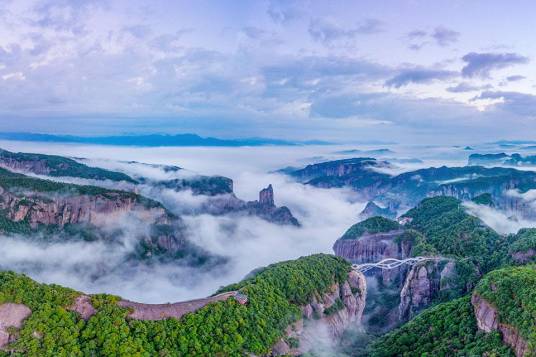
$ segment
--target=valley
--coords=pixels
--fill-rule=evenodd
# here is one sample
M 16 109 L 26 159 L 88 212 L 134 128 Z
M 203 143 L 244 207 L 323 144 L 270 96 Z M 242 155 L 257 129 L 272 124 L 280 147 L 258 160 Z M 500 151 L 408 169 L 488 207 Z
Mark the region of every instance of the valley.
M 271 180 L 253 201 L 243 200 L 236 179 L 221 175 L 199 175 L 174 164 L 147 164 L 130 160 L 107 161 L 99 167 L 91 164 L 103 161 L 42 154 L 25 154 L 3 150 L 0 159 L 2 234 L 8 248 L 1 269 L 16 270 L 0 276 L 0 319 L 5 327 L 0 333 L 3 353 L 30 355 L 85 355 L 91 350 L 107 355 L 227 355 L 382 356 L 414 355 L 412 351 L 440 354 L 454 349 L 458 355 L 487 354 L 525 356 L 533 352 L 530 322 L 534 315 L 530 302 L 515 303 L 504 312 L 498 299 L 520 278 L 529 289 L 519 298 L 531 301 L 536 247 L 532 227 L 510 234 L 498 233 L 475 214 L 479 207 L 531 219 L 530 205 L 504 203 L 506 190 L 531 191 L 534 180 L 531 172 L 512 169 L 446 166 L 436 169 L 419 169 L 400 174 L 381 173 L 376 170 L 401 165 L 369 159 L 340 160 L 269 174 L 263 180 Z M 262 243 L 250 233 L 242 238 L 241 224 L 252 221 L 259 227 L 284 234 L 283 247 L 296 256 L 283 259 L 259 252 L 257 262 L 232 253 L 235 248 L 251 255 L 251 247 Z M 43 252 L 78 247 L 87 252 L 103 246 L 107 254 L 92 261 L 75 257 L 66 262 L 13 257 L 8 249 L 14 243 Z M 351 209 L 349 217 L 320 241 L 308 240 L 316 226 L 309 215 L 330 201 L 321 214 L 335 206 L 334 197 L 344 197 L 346 210 Z M 218 231 L 227 232 L 222 241 L 237 238 L 246 247 L 219 248 L 201 235 L 203 222 L 219 222 Z M 324 199 L 309 207 L 285 199 L 288 191 L 294 198 L 299 189 Z M 182 295 L 179 289 L 198 288 L 199 279 L 207 279 L 207 286 L 194 295 Z M 152 287 L 141 295 L 124 284 Z M 462 314 L 455 324 L 438 325 L 438 321 L 449 321 L 453 314 Z M 169 301 L 162 300 L 161 281 L 166 281 Z M 217 273 L 225 277 L 226 284 L 214 285 Z M 286 204 L 276 205 L 279 186 Z M 68 328 L 71 334 L 52 340 L 46 337 L 64 333 Z M 424 325 L 434 329 L 426 332 L 418 330 Z M 115 345 L 107 342 L 118 332 Z M 107 326 L 109 318 L 114 319 L 116 327 Z M 463 185 L 459 194 L 451 185 Z M 160 294 L 160 300 L 142 298 Z

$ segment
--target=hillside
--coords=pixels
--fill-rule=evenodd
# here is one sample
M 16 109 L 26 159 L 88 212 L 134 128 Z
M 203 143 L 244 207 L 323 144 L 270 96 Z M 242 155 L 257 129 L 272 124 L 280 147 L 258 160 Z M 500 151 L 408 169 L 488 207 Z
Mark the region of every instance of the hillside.
M 455 300 L 432 307 L 398 329 L 384 336 L 373 344 L 368 355 L 376 357 L 401 356 L 407 357 L 414 356 L 480 356 L 484 355 L 499 356 L 513 356 L 511 350 L 503 344 L 498 333 L 486 335 L 478 331 L 477 322 L 474 316 L 473 309 L 470 301 L 470 297 L 466 296 Z
M 324 188 L 341 187 L 345 186 L 353 189 L 365 200 L 378 202 L 383 207 L 389 210 L 385 212 L 390 214 L 399 210 L 406 210 L 416 205 L 425 198 L 433 196 L 451 196 L 461 200 L 470 200 L 484 193 L 490 194 L 495 206 L 500 209 L 513 211 L 523 217 L 532 218 L 536 217 L 536 210 L 529 204 L 518 197 L 505 193 L 510 190 L 516 190 L 522 193 L 536 188 L 536 172 L 519 170 L 513 168 L 472 166 L 456 167 L 441 166 L 414 170 L 391 176 L 382 171 L 394 167 L 389 161 L 380 161 L 369 158 L 352 158 L 354 159 L 338 160 L 309 165 L 301 169 L 290 169 L 282 171 L 302 183 Z
M 0 149 L 0 166 L 11 170 L 15 170 L 25 172 L 31 172 L 35 174 L 56 177 L 77 177 L 86 179 L 120 181 L 124 181 L 132 183 L 137 183 L 130 177 L 123 173 L 111 171 L 100 168 L 87 166 L 72 159 L 60 156 L 31 153 L 15 153 Z
M 271 265 L 247 280 L 223 289 L 227 291 L 239 291 L 248 298 L 244 305 L 232 298 L 212 303 L 178 319 L 172 318 L 161 320 L 140 320 L 130 315 L 129 309 L 119 306 L 120 297 L 105 295 L 92 295 L 84 305 L 91 313 L 82 318 L 72 306 L 81 293 L 54 285 L 39 284 L 24 276 L 9 272 L 0 272 L 0 308 L 8 303 L 21 304 L 20 309 L 31 312 L 19 328 L 9 328 L 3 333 L 8 333 L 13 341 L 5 349 L 14 355 L 41 356 L 82 356 L 86 355 L 127 356 L 178 356 L 241 355 L 247 352 L 262 354 L 269 352 L 275 344 L 285 336 L 285 329 L 302 318 L 302 307 L 323 294 L 331 291 L 333 285 L 347 286 L 349 265 L 342 260 L 328 255 L 316 255 Z M 299 342 L 291 339 L 289 343 L 295 345 Z M 325 309 L 326 319 L 331 312 Z M 346 307 L 342 305 L 332 311 Z M 356 297 L 361 293 L 356 289 Z
M 10 236 L 17 234 L 27 239 L 53 240 L 58 241 L 77 240 L 94 241 L 98 240 L 111 244 L 118 244 L 127 222 L 145 227 L 132 237 L 137 241 L 132 258 L 136 260 L 151 260 L 158 259 L 182 261 L 197 265 L 212 261 L 213 257 L 202 249 L 189 241 L 186 236 L 184 225 L 181 219 L 168 211 L 161 203 L 129 191 L 113 190 L 95 186 L 79 185 L 47 180 L 23 175 L 0 168 L 0 232 Z
M 536 356 L 536 304 L 536 269 L 532 266 L 521 267 L 500 269 L 489 273 L 481 280 L 475 289 L 472 296 L 467 296 L 430 308 L 400 328 L 381 338 L 371 346 L 370 356 L 408 356 L 441 355 L 466 356 L 471 355 L 514 356 Z
M 119 167 L 125 172 L 108 170 L 84 164 L 85 159 L 79 159 L 75 160 L 61 156 L 27 153 L 15 153 L 0 149 L 0 168 L 8 168 L 0 173 L 4 176 L 10 175 L 14 178 L 18 178 L 17 182 L 19 186 L 25 183 L 29 185 L 31 190 L 49 190 L 54 191 L 65 189 L 68 185 L 60 182 L 47 181 L 37 184 L 35 180 L 10 172 L 15 171 L 20 173 L 47 176 L 56 181 L 61 181 L 67 178 L 77 178 L 90 180 L 91 186 L 82 186 L 70 185 L 71 190 L 82 189 L 96 191 L 96 186 L 109 188 L 114 187 L 120 181 L 129 185 L 121 185 L 122 189 L 132 192 L 142 192 L 154 200 L 162 200 L 162 191 L 169 190 L 180 192 L 188 191 L 195 195 L 208 196 L 202 205 L 196 209 L 195 215 L 206 213 L 214 215 L 234 214 L 239 215 L 254 215 L 273 223 L 286 225 L 301 226 L 298 221 L 286 206 L 279 207 L 275 205 L 271 184 L 259 194 L 271 196 L 265 200 L 251 201 L 247 202 L 236 197 L 233 191 L 233 181 L 229 178 L 217 175 L 209 176 L 195 174 L 177 166 L 169 165 L 146 164 L 132 161 L 119 163 Z M 146 176 L 149 172 L 157 173 L 156 177 Z M 113 185 L 106 181 L 114 181 Z

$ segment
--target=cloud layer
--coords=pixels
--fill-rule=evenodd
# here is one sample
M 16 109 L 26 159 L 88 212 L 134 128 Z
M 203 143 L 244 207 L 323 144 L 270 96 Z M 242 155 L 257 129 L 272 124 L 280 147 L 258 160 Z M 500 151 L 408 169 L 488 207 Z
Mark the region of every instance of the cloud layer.
M 287 1 L 273 0 L 249 4 L 200 2 L 195 4 L 175 2 L 138 0 L 127 2 L 122 0 L 100 1 L 7 0 L 0 4 L 0 80 L 3 90 L 0 96 L 0 130 L 13 130 L 98 134 L 141 132 L 196 132 L 200 134 L 222 136 L 272 136 L 297 139 L 307 136 L 322 139 L 352 140 L 358 127 L 360 135 L 381 139 L 386 133 L 401 141 L 424 135 L 414 128 L 416 122 L 426 127 L 433 124 L 451 134 L 460 132 L 467 117 L 474 118 L 483 134 L 495 135 L 494 128 L 507 120 L 524 121 L 527 113 L 500 105 L 487 94 L 472 102 L 466 92 L 476 96 L 487 90 L 534 95 L 533 70 L 526 65 L 536 53 L 530 44 L 516 45 L 515 39 L 526 35 L 520 31 L 528 20 L 520 13 L 516 22 L 510 25 L 511 33 L 494 33 L 495 28 L 478 21 L 449 4 L 432 9 L 426 4 L 393 4 L 389 7 L 374 3 Z M 336 96 L 346 108 L 358 108 L 343 115 L 315 110 Z M 366 104 L 357 106 L 359 98 L 388 98 L 379 112 Z M 485 4 L 490 13 L 497 13 L 494 23 L 500 28 L 501 3 Z M 401 105 L 414 114 L 409 122 L 398 114 Z M 455 108 L 456 117 L 444 111 L 444 105 Z M 430 114 L 422 113 L 420 107 L 430 107 Z

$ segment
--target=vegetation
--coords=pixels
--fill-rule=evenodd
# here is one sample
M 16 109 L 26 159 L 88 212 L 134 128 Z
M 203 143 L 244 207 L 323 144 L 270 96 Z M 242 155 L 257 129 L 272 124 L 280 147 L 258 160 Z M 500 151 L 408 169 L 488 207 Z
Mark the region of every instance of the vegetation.
M 401 228 L 397 221 L 394 221 L 380 216 L 376 216 L 367 219 L 351 226 L 344 234 L 341 239 L 356 239 L 366 233 L 374 233 L 387 232 Z
M 334 305 L 332 305 L 324 310 L 324 314 L 327 316 L 329 316 L 343 309 L 344 308 L 344 304 L 340 298 L 337 298 L 333 304 Z
M 29 163 L 37 162 L 43 164 L 48 170 L 47 175 L 57 177 L 75 177 L 87 179 L 103 180 L 122 181 L 137 183 L 132 178 L 125 174 L 118 172 L 111 171 L 95 167 L 91 167 L 68 158 L 60 156 L 28 153 L 15 153 L 4 150 L 0 150 L 0 162 L 5 162 L 16 161 L 20 163 L 28 162 Z
M 84 195 L 100 195 L 112 199 L 119 198 L 131 198 L 148 207 L 157 207 L 162 205 L 158 202 L 151 200 L 132 192 L 108 189 L 95 186 L 85 185 L 79 185 L 53 181 L 31 177 L 21 174 L 16 173 L 0 168 L 0 186 L 14 193 L 19 193 L 23 194 L 27 191 L 31 191 L 35 193 L 54 193 Z
M 469 295 L 455 300 L 438 305 L 426 310 L 415 318 L 398 329 L 382 337 L 373 343 L 368 355 L 376 357 L 401 356 L 407 357 L 412 356 L 498 356 L 513 356 L 512 351 L 502 343 L 501 338 L 498 333 L 485 334 L 478 331 Z
M 477 204 L 481 205 L 494 206 L 494 204 L 492 196 L 490 193 L 483 193 L 473 198 L 472 201 Z
M 426 238 L 426 242 L 430 245 L 440 254 L 468 260 L 469 264 L 473 264 L 482 272 L 486 272 L 509 263 L 508 246 L 512 240 L 502 236 L 487 226 L 479 219 L 466 213 L 461 201 L 451 197 L 442 196 L 425 199 L 416 207 L 407 212 L 404 216 L 411 218 L 411 222 L 406 227 L 420 231 Z
M 497 270 L 488 274 L 480 281 L 475 290 L 476 293 L 497 308 L 500 321 L 516 328 L 524 338 L 528 341 L 530 346 L 536 351 L 536 266 L 530 265 L 519 267 L 511 267 Z
M 400 235 L 395 238 L 395 243 L 402 245 L 405 244 L 409 244 L 412 248 L 412 256 L 432 256 L 439 255 L 435 247 L 429 243 L 427 241 L 424 235 L 417 231 L 413 229 L 407 229 Z
M 517 253 L 524 253 L 530 250 L 536 250 L 536 228 L 527 228 L 525 229 L 521 229 L 514 238 L 514 242 L 510 245 L 510 254 Z
M 239 289 L 248 296 L 248 305 L 242 305 L 233 299 L 210 304 L 181 318 L 156 321 L 141 321 L 128 318 L 128 310 L 117 305 L 117 297 L 106 295 L 93 296 L 92 302 L 97 311 L 88 321 L 81 320 L 77 314 L 68 310 L 78 293 L 58 286 L 39 284 L 24 276 L 9 272 L 0 273 L 0 301 L 24 303 L 32 309 L 32 314 L 18 333 L 20 337 L 9 347 L 15 352 L 10 355 L 41 356 L 238 356 L 249 352 L 257 354 L 268 353 L 272 345 L 283 336 L 285 328 L 301 316 L 299 305 L 305 304 L 316 293 L 324 293 L 334 283 L 344 281 L 350 268 L 348 262 L 333 256 L 320 254 L 272 265 L 243 281 L 223 289 L 227 291 Z

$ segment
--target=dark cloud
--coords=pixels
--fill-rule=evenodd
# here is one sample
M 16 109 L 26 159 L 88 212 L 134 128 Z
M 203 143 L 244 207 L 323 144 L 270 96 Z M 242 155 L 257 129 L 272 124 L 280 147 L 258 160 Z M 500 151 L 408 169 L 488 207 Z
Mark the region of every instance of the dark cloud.
M 453 71 L 433 69 L 419 68 L 414 68 L 410 69 L 405 69 L 401 71 L 396 75 L 385 82 L 385 86 L 399 88 L 403 86 L 407 85 L 411 83 L 428 83 L 437 80 L 442 80 L 449 79 L 454 77 L 458 74 Z
M 349 28 L 344 27 L 332 20 L 323 18 L 317 18 L 310 21 L 308 32 L 315 41 L 328 44 L 338 40 L 343 40 L 354 39 L 356 36 L 361 35 L 374 34 L 382 31 L 382 23 L 376 19 L 366 19 L 356 25 L 356 26 Z
M 334 78 L 353 79 L 375 79 L 382 78 L 391 73 L 391 69 L 376 63 L 365 60 L 339 56 L 307 56 L 309 57 L 296 58 L 277 64 L 264 67 L 262 72 L 268 83 L 276 82 L 286 86 L 295 85 L 301 87 L 305 86 L 305 82 L 320 79 Z
M 462 70 L 462 75 L 465 77 L 482 77 L 486 78 L 489 77 L 491 71 L 509 67 L 518 64 L 524 64 L 529 62 L 528 58 L 515 53 L 481 53 L 471 52 L 462 57 L 462 59 L 466 64 Z
M 458 41 L 460 34 L 460 33 L 442 26 L 440 26 L 435 28 L 431 36 L 439 46 L 444 47 L 448 46 Z
M 410 40 L 420 39 L 424 38 L 428 36 L 428 34 L 426 31 L 420 30 L 415 30 L 408 33 L 407 36 Z
M 512 82 L 520 81 L 526 78 L 525 76 L 519 75 L 511 75 L 513 76 L 509 76 L 505 79 L 507 79 L 507 81 Z
M 503 102 L 496 104 L 498 108 L 518 115 L 532 118 L 536 118 L 536 95 L 510 91 L 487 91 L 472 99 L 474 100 L 483 99 L 499 99 Z
M 448 92 L 455 93 L 463 93 L 475 91 L 486 90 L 492 89 L 492 86 L 488 84 L 486 85 L 475 85 L 465 82 L 461 82 L 455 86 L 449 87 L 446 89 Z

